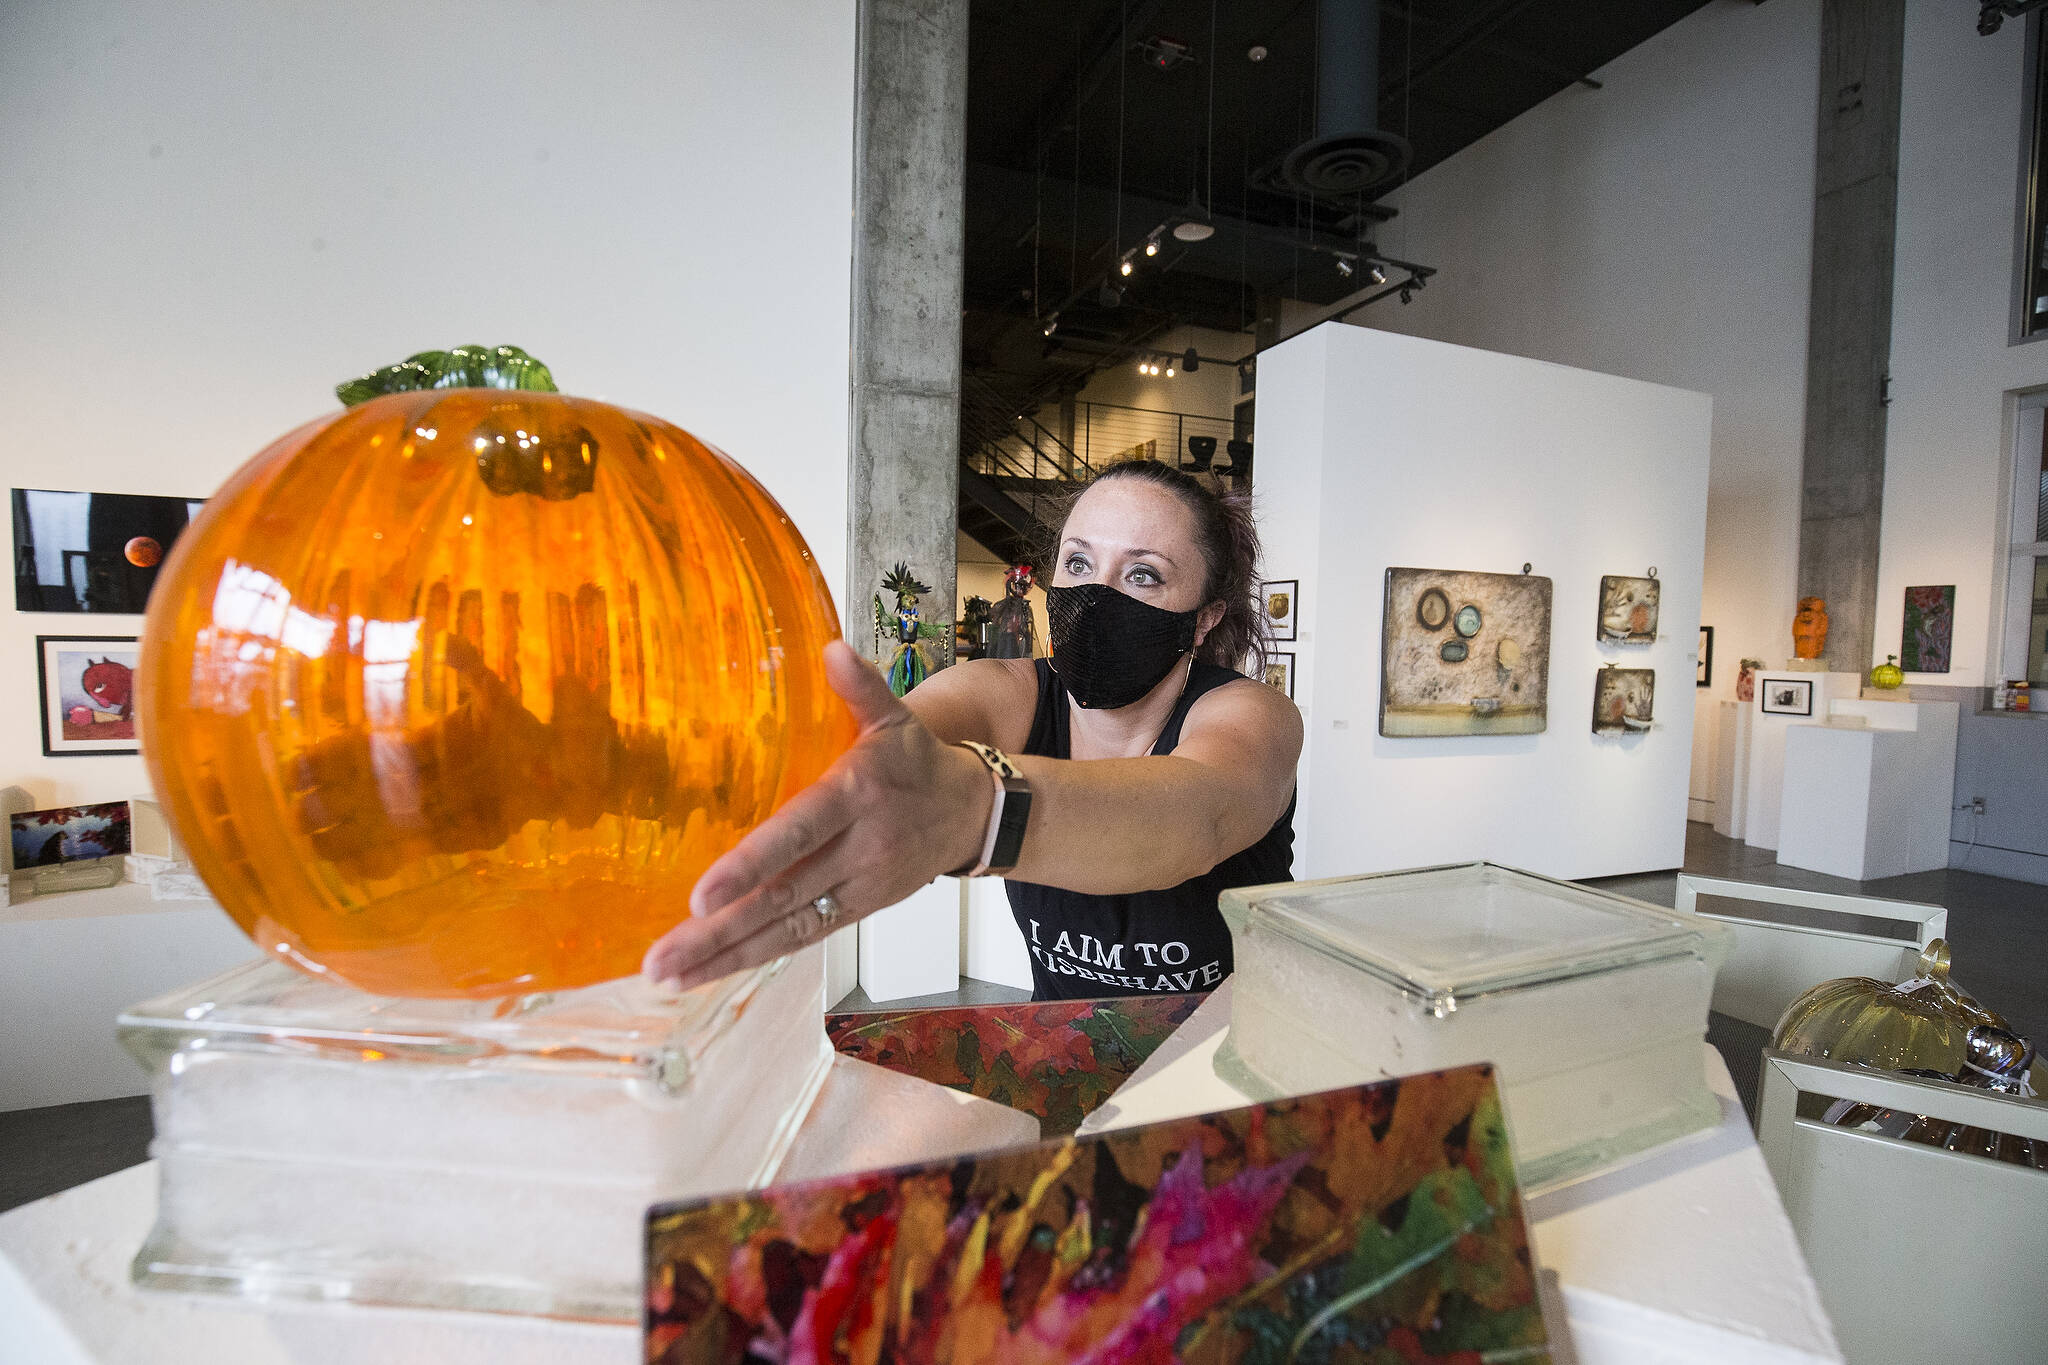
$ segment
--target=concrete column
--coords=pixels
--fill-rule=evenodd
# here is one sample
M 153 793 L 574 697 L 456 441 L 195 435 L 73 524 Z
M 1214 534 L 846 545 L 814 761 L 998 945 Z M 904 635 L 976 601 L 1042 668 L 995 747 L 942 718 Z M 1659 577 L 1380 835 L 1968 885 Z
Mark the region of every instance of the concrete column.
M 968 0 L 861 0 L 859 10 L 851 374 L 847 628 L 848 638 L 866 653 L 874 638 L 872 600 L 888 567 L 901 560 L 934 591 L 923 603 L 927 621 L 951 621 L 957 613 L 956 550 L 963 248 L 964 126 L 968 49 Z M 934 662 L 951 662 L 951 634 L 931 645 Z
M 1831 624 L 1825 656 L 1838 670 L 1862 672 L 1872 664 L 1886 429 L 1883 387 L 1888 366 L 1896 215 L 1899 111 L 1904 0 L 1824 0 L 1823 11 L 1798 595 L 1825 597 Z M 1790 654 L 1790 621 L 1786 621 L 1782 645 Z

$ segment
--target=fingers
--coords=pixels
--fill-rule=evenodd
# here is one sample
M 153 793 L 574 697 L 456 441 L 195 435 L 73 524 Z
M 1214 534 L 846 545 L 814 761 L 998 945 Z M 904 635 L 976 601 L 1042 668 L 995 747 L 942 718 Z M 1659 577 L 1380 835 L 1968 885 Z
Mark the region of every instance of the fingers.
M 908 709 L 891 691 L 883 676 L 842 639 L 827 643 L 824 652 L 824 663 L 828 681 L 833 689 L 848 705 L 857 723 L 864 732 L 873 726 L 909 717 Z
M 815 900 L 833 892 L 834 878 L 844 875 L 845 840 L 839 840 L 750 893 L 708 915 L 688 919 L 651 945 L 642 963 L 642 974 L 670 989 L 685 989 L 796 950 L 858 917 L 842 911 L 828 922 L 815 908 Z
M 706 869 L 692 891 L 689 904 L 693 915 L 702 918 L 756 891 L 772 877 L 813 854 L 842 832 L 854 814 L 847 796 L 846 783 L 830 771 L 825 777 L 797 794 Z

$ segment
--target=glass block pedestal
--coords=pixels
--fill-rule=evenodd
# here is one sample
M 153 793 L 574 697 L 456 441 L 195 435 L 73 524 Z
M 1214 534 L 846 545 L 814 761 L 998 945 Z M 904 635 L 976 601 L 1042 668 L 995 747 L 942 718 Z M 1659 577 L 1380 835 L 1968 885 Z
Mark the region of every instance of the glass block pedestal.
M 640 1226 L 650 1203 L 755 1186 L 772 1178 L 832 1063 L 824 1031 L 822 946 L 678 996 L 631 978 L 578 991 L 484 1002 L 380 998 L 310 978 L 272 961 L 257 962 L 130 1008 L 119 1017 L 122 1042 L 151 1074 L 160 1186 L 157 1222 L 133 1264 L 139 1285 L 258 1298 L 286 1297 L 630 1321 L 640 1316 Z

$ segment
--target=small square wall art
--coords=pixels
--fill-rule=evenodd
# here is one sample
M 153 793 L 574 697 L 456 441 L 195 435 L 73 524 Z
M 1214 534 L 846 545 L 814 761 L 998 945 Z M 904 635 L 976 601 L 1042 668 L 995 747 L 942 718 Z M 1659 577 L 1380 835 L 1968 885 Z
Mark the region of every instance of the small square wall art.
M 1592 725 L 1595 734 L 1621 734 L 1648 731 L 1654 721 L 1655 670 L 1606 667 L 1597 672 Z
M 139 652 L 137 637 L 37 636 L 44 755 L 49 756 L 138 754 L 139 750 L 134 714 L 134 672 Z
M 1900 666 L 1907 673 L 1947 673 L 1951 668 L 1955 597 L 1955 585 L 1907 587 L 1905 591 Z

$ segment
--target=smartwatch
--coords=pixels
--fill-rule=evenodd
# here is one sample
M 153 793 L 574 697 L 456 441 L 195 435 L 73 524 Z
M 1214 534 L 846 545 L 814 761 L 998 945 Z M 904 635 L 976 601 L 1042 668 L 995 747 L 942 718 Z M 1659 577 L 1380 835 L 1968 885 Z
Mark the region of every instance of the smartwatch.
M 1000 750 L 972 741 L 963 741 L 961 745 L 976 756 L 990 771 L 995 784 L 995 794 L 988 828 L 978 860 L 947 874 L 962 877 L 1008 874 L 1014 867 L 1020 854 L 1032 801 L 1032 791 L 1028 781 L 1010 758 Z

